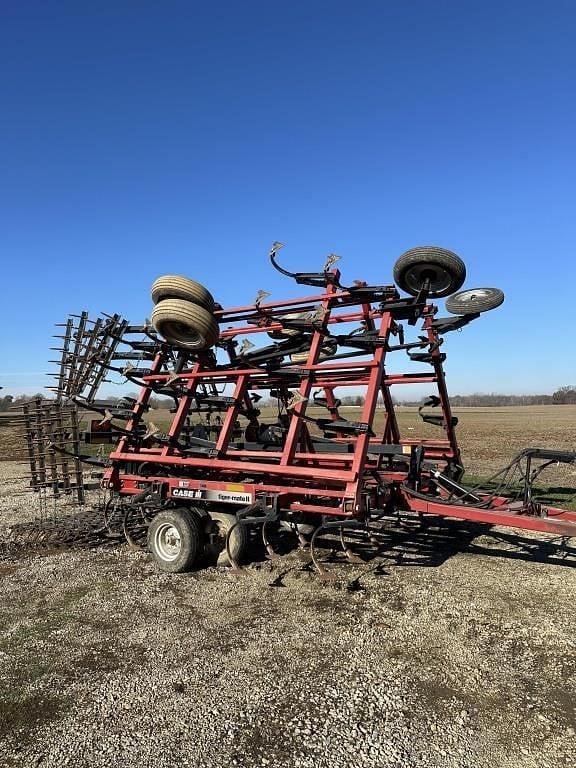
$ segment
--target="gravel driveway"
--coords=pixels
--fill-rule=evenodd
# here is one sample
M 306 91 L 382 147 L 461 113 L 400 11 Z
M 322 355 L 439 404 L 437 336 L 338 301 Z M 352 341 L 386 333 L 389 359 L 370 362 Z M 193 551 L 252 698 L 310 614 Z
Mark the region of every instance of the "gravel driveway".
M 123 546 L 89 551 L 13 552 L 4 543 L 0 555 L 0 766 L 172 767 L 293 766 L 308 768 L 466 767 L 555 768 L 573 766 L 576 749 L 576 641 L 575 636 L 576 556 L 523 535 L 448 524 L 423 531 L 413 522 L 391 527 L 384 556 L 366 565 L 331 566 L 339 576 L 336 582 L 321 582 L 296 552 L 278 563 L 257 562 L 240 577 L 216 568 L 175 576 L 160 574 L 147 556 Z M 32 497 L 13 497 L 15 465 L 0 463 L 0 542 L 11 523 L 32 513 Z

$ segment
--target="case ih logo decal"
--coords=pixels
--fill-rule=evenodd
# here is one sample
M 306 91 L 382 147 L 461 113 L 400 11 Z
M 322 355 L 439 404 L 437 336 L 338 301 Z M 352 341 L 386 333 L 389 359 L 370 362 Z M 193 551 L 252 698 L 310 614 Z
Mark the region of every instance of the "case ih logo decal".
M 184 498 L 197 498 L 195 499 L 204 498 L 201 490 L 181 488 L 173 488 L 171 491 L 171 496 L 175 497 Z
M 253 502 L 253 497 L 251 493 L 244 493 L 232 491 L 209 490 L 178 488 L 172 488 L 170 493 L 171 497 L 178 498 L 203 499 L 203 500 L 234 504 L 249 504 Z

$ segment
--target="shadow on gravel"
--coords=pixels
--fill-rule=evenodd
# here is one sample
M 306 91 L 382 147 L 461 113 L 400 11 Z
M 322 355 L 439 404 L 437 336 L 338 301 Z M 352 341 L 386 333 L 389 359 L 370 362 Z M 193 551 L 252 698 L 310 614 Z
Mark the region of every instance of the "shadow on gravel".
M 493 529 L 486 531 L 487 535 L 495 540 L 497 546 L 489 546 L 472 541 L 467 547 L 467 551 L 488 556 L 544 563 L 576 568 L 576 547 L 570 546 L 566 537 L 558 537 L 546 540 L 539 540 L 516 534 Z
M 576 547 L 569 545 L 569 539 L 561 537 L 543 539 L 530 537 L 517 532 L 493 528 L 488 525 L 463 521 L 444 520 L 432 522 L 424 521 L 403 520 L 386 523 L 369 538 L 355 531 L 346 534 L 346 541 L 353 553 L 366 563 L 375 565 L 373 573 L 384 575 L 394 566 L 438 567 L 455 555 L 467 552 L 492 557 L 536 562 L 576 568 Z M 327 564 L 346 561 L 340 542 L 337 538 L 324 537 L 317 540 L 321 560 Z
M 70 705 L 66 698 L 45 694 L 24 694 L 11 688 L 6 688 L 6 690 L 0 689 L 0 739 L 6 738 L 10 736 L 17 735 L 19 742 L 24 742 L 42 725 L 60 718 Z
M 394 566 L 438 567 L 455 555 L 467 552 L 492 557 L 537 562 L 572 567 L 576 567 L 576 547 L 570 545 L 567 537 L 538 538 L 510 529 L 494 528 L 490 525 L 458 520 L 405 517 L 371 524 L 370 532 L 346 529 L 345 542 L 360 564 L 371 565 L 373 574 L 384 575 Z M 102 525 L 88 544 L 82 536 L 62 542 L 55 548 L 52 536 L 26 539 L 27 525 L 34 529 L 34 524 L 23 524 L 23 535 L 19 541 L 0 542 L 0 560 L 33 551 L 37 554 L 50 554 L 67 549 L 104 548 L 127 546 L 123 536 L 103 536 Z M 302 565 L 300 570 L 314 571 L 309 549 L 299 550 L 296 536 L 286 530 L 267 533 L 274 551 L 280 557 L 298 552 Z M 317 558 L 326 565 L 348 563 L 338 534 L 325 534 L 316 539 Z M 251 537 L 250 556 L 249 561 L 257 568 L 269 559 L 260 536 L 253 531 Z M 11 563 L 0 565 L 0 576 L 4 571 L 7 576 L 15 566 Z M 283 586 L 281 573 L 271 585 Z M 293 571 L 293 561 L 287 571 Z M 83 525 L 87 525 L 86 519 L 82 517 Z

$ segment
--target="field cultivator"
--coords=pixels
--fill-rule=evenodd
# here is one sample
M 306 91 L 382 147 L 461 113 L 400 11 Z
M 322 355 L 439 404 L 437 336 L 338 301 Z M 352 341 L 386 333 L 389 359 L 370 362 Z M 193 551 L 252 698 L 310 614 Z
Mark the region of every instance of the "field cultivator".
M 375 523 L 406 512 L 508 526 L 568 536 L 576 535 L 576 513 L 538 503 L 531 489 L 540 472 L 552 463 L 575 464 L 576 453 L 529 448 L 493 479 L 491 492 L 462 485 L 463 468 L 444 375 L 444 337 L 500 305 L 505 297 L 498 289 L 486 288 L 460 291 L 466 276 L 465 264 L 454 253 L 437 247 L 417 247 L 400 256 L 394 267 L 395 285 L 343 284 L 333 255 L 319 272 L 289 272 L 278 264 L 279 242 L 270 251 L 271 264 L 282 274 L 314 290 L 310 295 L 276 302 L 262 289 L 250 305 L 222 308 L 204 286 L 181 276 L 162 276 L 152 285 L 152 320 L 136 327 L 116 314 L 91 320 L 85 312 L 69 318 L 62 328 L 53 399 L 37 403 L 35 413 L 22 416 L 34 487 L 84 500 L 79 462 L 99 470 L 105 528 L 115 518 L 131 542 L 145 530 L 150 550 L 162 570 L 181 572 L 204 560 L 237 565 L 245 557 L 249 539 L 258 529 L 270 555 L 279 526 L 292 528 L 320 572 L 325 572 L 316 550 L 321 537 L 339 537 L 343 553 L 355 560 L 345 536 L 377 536 Z M 419 410 L 424 423 L 437 427 L 439 438 L 401 435 L 392 392 L 411 385 L 426 385 L 434 391 Z M 138 386 L 138 396 L 111 401 L 95 399 L 103 383 L 120 380 Z M 149 415 L 152 399 L 160 396 L 171 400 L 170 423 L 156 427 Z M 109 457 L 80 453 L 79 438 L 91 444 L 115 443 Z M 345 396 L 356 396 L 362 404 L 356 421 L 346 418 Z M 95 414 L 89 430 L 79 433 L 78 412 Z M 392 364 L 406 354 L 419 370 L 401 371 Z M 433 300 L 445 297 L 450 316 L 440 317 Z M 60 429 L 64 413 L 71 424 L 69 430 Z M 509 493 L 513 481 L 521 485 L 514 497 Z

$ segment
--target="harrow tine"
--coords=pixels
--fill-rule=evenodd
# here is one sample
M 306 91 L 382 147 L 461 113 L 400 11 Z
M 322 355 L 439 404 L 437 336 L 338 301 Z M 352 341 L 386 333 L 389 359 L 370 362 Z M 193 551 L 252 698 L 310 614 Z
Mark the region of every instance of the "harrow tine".
M 364 522 L 357 520 L 348 520 L 343 522 L 338 520 L 334 521 L 325 522 L 317 528 L 312 537 L 310 544 L 310 549 L 312 560 L 321 578 L 327 580 L 333 580 L 337 578 L 333 573 L 326 570 L 320 562 L 316 553 L 316 541 L 320 532 L 334 529 L 338 529 L 341 546 L 348 560 L 353 563 L 366 564 L 363 559 L 355 555 L 345 543 L 344 538 L 344 529 L 348 527 L 354 529 L 363 528 Z
M 267 533 L 267 525 L 271 521 L 265 520 L 262 525 L 262 537 L 265 548 L 268 556 L 271 562 L 276 562 L 281 559 L 279 555 L 275 552 L 269 539 Z
M 51 347 L 55 351 L 60 352 L 60 360 L 52 361 L 60 367 L 56 373 L 52 372 L 46 374 L 58 381 L 50 390 L 55 392 L 58 400 L 82 393 L 87 388 L 86 400 L 92 400 L 100 384 L 109 380 L 105 378 L 105 369 L 119 345 L 124 342 L 123 336 L 129 324 L 118 315 L 103 315 L 92 321 L 84 310 L 80 315 L 71 315 L 66 324 L 60 324 L 67 329 L 64 334 L 56 334 L 55 338 L 62 339 L 62 344 L 58 347 Z M 142 350 L 138 353 L 143 359 L 149 355 L 150 351 Z
M 349 562 L 356 564 L 364 563 L 364 560 L 354 553 L 351 549 L 349 545 L 347 545 L 344 539 L 344 530 L 345 526 L 343 524 L 340 528 L 340 540 L 342 548 Z
M 81 346 L 79 351 L 83 352 L 78 358 L 78 365 L 73 385 L 75 394 L 83 390 L 83 383 L 90 370 L 90 354 L 94 347 L 98 338 L 98 334 L 102 325 L 102 319 L 98 318 L 95 323 L 86 343 Z
M 317 528 L 312 537 L 310 544 L 310 549 L 311 561 L 317 572 L 320 579 L 326 581 L 334 581 L 338 578 L 334 573 L 325 569 L 317 557 L 316 552 L 316 540 L 320 532 L 328 529 L 329 524 L 323 524 Z
M 295 532 L 297 537 L 300 550 L 308 550 L 310 546 L 310 542 L 306 538 L 299 529 L 297 525 L 295 525 Z
M 127 505 L 123 517 L 122 530 L 123 534 L 128 544 L 129 548 L 135 551 L 142 551 L 144 548 L 135 541 L 128 530 L 127 523 L 128 515 L 131 510 Z
M 79 321 L 76 327 L 76 333 L 73 334 L 74 342 L 73 355 L 72 360 L 69 366 L 68 375 L 65 384 L 65 393 L 68 397 L 72 392 L 72 385 L 75 374 L 75 361 L 78 355 L 86 324 L 88 320 L 88 313 L 84 310 L 79 317 L 72 315 L 72 317 L 78 317 Z
M 31 476 L 31 481 L 33 486 L 38 480 L 35 455 L 31 437 L 32 431 L 32 425 L 30 413 L 30 408 L 27 402 L 23 406 L 24 423 L 26 427 L 26 435 L 25 437 L 26 441 L 27 455 L 29 463 Z
M 35 422 L 34 427 L 39 440 L 42 440 L 44 435 L 44 424 L 41 415 L 41 402 L 38 398 L 35 402 L 36 406 L 35 417 Z M 38 470 L 38 478 L 41 483 L 45 483 L 46 479 L 45 460 L 45 456 L 43 452 L 39 451 L 37 456 Z
M 127 320 L 121 320 L 119 315 L 114 315 L 112 328 L 109 329 L 107 338 L 101 347 L 102 358 L 100 361 L 93 380 L 90 384 L 90 387 L 86 399 L 90 400 L 94 398 L 99 387 L 103 381 L 107 381 L 105 378 L 105 372 L 119 343 L 129 324 Z

